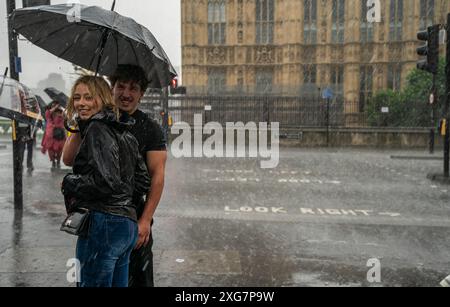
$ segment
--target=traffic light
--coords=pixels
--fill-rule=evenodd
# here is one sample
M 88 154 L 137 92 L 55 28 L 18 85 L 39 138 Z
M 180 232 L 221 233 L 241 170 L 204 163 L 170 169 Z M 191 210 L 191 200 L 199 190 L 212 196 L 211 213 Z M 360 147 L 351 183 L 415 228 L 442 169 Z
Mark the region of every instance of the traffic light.
M 187 89 L 186 91 L 186 87 L 180 86 L 178 84 L 178 80 L 179 79 L 175 78 L 171 80 L 170 93 L 172 95 L 186 95 Z
M 178 80 L 179 79 L 175 78 L 173 80 L 172 78 L 171 84 L 171 88 L 173 89 L 177 89 L 178 87 Z
M 418 69 L 427 71 L 433 74 L 438 74 L 439 52 L 439 39 L 440 25 L 435 25 L 428 28 L 428 30 L 419 32 L 417 34 L 417 38 L 421 41 L 427 42 L 427 44 L 417 49 L 418 55 L 427 57 L 427 59 L 420 60 L 417 64 Z

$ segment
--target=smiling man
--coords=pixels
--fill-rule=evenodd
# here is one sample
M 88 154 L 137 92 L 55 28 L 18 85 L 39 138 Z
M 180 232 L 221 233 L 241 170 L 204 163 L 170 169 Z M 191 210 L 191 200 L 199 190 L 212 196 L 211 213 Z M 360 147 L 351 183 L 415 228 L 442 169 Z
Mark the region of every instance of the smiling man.
M 151 230 L 154 214 L 159 204 L 164 188 L 165 167 L 167 158 L 166 140 L 163 132 L 159 124 L 158 124 L 139 109 L 140 102 L 147 88 L 148 81 L 143 70 L 139 67 L 131 65 L 119 65 L 118 69 L 110 78 L 114 98 L 122 112 L 126 112 L 134 118 L 136 122 L 131 131 L 136 138 L 139 144 L 139 150 L 147 164 L 148 170 L 152 180 L 150 191 L 145 202 L 140 196 L 136 198 L 137 213 L 139 220 L 139 238 L 137 246 L 131 257 L 130 268 L 130 287 L 154 287 L 153 274 L 153 257 L 152 250 L 153 240 Z

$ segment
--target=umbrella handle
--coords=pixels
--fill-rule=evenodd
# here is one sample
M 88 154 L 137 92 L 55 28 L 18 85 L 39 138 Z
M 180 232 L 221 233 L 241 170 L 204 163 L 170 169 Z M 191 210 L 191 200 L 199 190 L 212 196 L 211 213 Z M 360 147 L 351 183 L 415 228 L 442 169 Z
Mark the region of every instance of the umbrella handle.
M 73 129 L 69 127 L 68 122 L 66 117 L 64 120 L 64 125 L 65 129 L 71 133 L 77 134 L 75 133 L 80 133 L 80 130 Z

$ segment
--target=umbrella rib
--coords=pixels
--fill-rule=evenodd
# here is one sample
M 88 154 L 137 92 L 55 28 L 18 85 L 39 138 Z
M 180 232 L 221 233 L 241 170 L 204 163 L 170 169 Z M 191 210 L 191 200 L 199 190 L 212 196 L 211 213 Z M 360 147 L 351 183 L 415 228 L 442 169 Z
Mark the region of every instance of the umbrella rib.
M 99 41 L 96 48 L 96 52 L 102 45 L 102 41 L 105 34 L 106 36 L 105 30 L 107 29 L 102 29 L 104 30 L 102 34 L 102 38 Z M 97 54 L 98 53 L 94 53 L 94 56 L 93 56 L 89 65 L 89 70 L 93 70 L 91 69 L 95 59 L 97 55 Z M 101 54 L 100 54 L 97 56 L 101 57 Z
M 118 66 L 119 63 L 119 43 L 117 38 L 116 35 L 113 35 L 114 39 L 115 39 L 117 52 L 116 53 L 116 62 Z
M 136 61 L 136 65 L 139 66 L 140 66 L 139 60 L 135 50 L 131 42 L 131 40 L 127 40 L 130 45 L 135 57 Z

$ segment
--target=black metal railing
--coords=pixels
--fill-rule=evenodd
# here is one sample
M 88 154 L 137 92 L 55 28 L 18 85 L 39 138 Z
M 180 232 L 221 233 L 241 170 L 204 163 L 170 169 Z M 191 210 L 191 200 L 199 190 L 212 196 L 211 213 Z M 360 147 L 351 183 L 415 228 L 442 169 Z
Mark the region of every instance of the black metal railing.
M 405 128 L 427 128 L 432 126 L 430 107 L 421 102 L 412 102 L 401 107 L 391 108 L 365 108 L 365 112 L 360 112 L 361 107 L 359 101 L 345 101 L 341 99 L 328 100 L 318 99 L 309 99 L 302 97 L 268 96 L 205 96 L 189 96 L 169 97 L 169 111 L 174 123 L 182 121 L 194 125 L 194 114 L 201 114 L 204 122 L 217 122 L 224 126 L 228 122 L 241 122 L 245 123 L 252 122 L 278 122 L 281 128 L 321 128 L 328 127 L 341 128 L 354 127 L 369 128 L 373 127 L 380 128 L 400 127 Z M 158 119 L 162 104 L 162 97 L 156 96 L 146 96 L 141 107 L 147 112 L 153 114 L 154 118 Z

